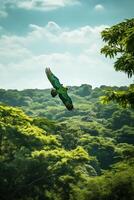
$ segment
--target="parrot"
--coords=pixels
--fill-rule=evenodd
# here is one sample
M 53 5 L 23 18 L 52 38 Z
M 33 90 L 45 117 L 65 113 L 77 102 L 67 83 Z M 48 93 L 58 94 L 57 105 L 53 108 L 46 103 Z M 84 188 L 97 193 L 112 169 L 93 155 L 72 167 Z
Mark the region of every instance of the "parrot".
M 46 68 L 45 70 L 47 77 L 51 84 L 52 84 L 53 88 L 51 91 L 51 93 L 52 97 L 56 97 L 54 96 L 58 95 L 60 99 L 61 99 L 63 103 L 69 111 L 73 110 L 74 108 L 72 101 L 67 92 L 68 90 L 68 88 L 64 86 L 62 85 L 64 84 L 61 84 L 58 78 L 51 72 L 50 68 Z

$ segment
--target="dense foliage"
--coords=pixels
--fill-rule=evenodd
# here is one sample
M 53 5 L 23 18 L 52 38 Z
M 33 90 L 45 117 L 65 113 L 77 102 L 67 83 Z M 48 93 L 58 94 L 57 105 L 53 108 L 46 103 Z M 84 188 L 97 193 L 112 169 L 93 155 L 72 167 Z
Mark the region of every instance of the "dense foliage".
M 21 91 L 0 89 L 0 181 L 0 199 L 3 200 L 91 200 L 121 200 L 133 200 L 134 192 L 134 125 L 134 112 L 129 109 L 124 109 L 114 102 L 107 105 L 101 104 L 99 100 L 100 96 L 104 95 L 106 89 L 124 90 L 128 87 L 117 87 L 111 88 L 107 86 L 92 89 L 91 85 L 82 85 L 79 87 L 70 87 L 70 95 L 73 100 L 75 109 L 71 112 L 67 111 L 58 97 L 52 98 L 49 89 L 43 90 L 25 90 Z
M 102 34 L 102 38 L 106 45 L 101 49 L 101 53 L 103 53 L 106 57 L 108 56 L 111 58 L 116 58 L 114 65 L 115 70 L 123 72 L 127 74 L 129 78 L 133 76 L 134 74 L 134 18 L 133 18 L 120 23 L 109 28 L 107 28 L 100 34 Z M 134 108 L 134 84 L 132 84 L 126 92 L 126 90 L 122 91 L 114 92 L 116 91 L 109 92 L 109 93 L 104 99 L 106 103 L 107 100 L 107 102 L 112 100 L 116 101 L 125 107 L 128 106 L 132 106 L 130 107 Z

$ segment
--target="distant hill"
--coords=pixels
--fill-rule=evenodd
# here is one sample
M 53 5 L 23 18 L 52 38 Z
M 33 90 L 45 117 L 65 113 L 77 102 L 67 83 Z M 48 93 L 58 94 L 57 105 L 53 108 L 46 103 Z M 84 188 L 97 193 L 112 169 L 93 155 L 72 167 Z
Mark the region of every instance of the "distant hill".
M 91 85 L 84 84 L 80 86 L 77 86 L 69 87 L 69 94 L 73 100 L 74 106 L 75 107 L 74 112 L 68 112 L 61 101 L 57 95 L 54 99 L 50 94 L 50 89 L 46 89 L 42 90 L 38 89 L 28 89 L 20 91 L 16 90 L 8 90 L 0 89 L 0 102 L 8 105 L 21 107 L 28 115 L 46 117 L 50 119 L 62 120 L 64 118 L 62 117 L 83 115 L 87 114 L 91 115 L 90 111 L 96 112 L 97 107 L 99 107 L 98 110 L 102 108 L 101 107 L 105 108 L 104 106 L 100 105 L 99 98 L 100 97 L 104 95 L 106 90 L 114 89 L 117 90 L 124 90 L 128 88 L 126 86 L 118 88 L 118 87 L 101 86 L 93 89 Z M 114 104 L 115 109 L 119 106 Z M 113 104 L 110 104 L 110 106 L 113 105 Z

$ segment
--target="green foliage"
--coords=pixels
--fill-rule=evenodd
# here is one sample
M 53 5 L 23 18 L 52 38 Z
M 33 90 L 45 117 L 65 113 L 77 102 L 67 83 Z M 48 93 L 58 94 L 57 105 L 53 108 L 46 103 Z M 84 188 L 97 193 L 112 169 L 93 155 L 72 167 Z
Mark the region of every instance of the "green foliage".
M 66 199 L 66 195 L 70 190 L 70 184 L 76 182 L 78 178 L 79 180 L 81 175 L 85 176 L 92 175 L 95 170 L 87 168 L 86 165 L 90 166 L 90 158 L 88 154 L 81 146 L 77 146 L 74 150 L 67 151 L 61 147 L 60 140 L 59 136 L 48 133 L 46 131 L 51 129 L 56 126 L 51 122 L 49 120 L 36 118 L 37 120 L 31 118 L 26 115 L 19 109 L 6 106 L 0 106 L 0 182 L 2 186 L 0 189 L 0 199 L 39 199 L 44 198 L 52 199 L 48 197 L 53 189 L 53 193 L 54 199 L 59 195 L 59 199 Z M 81 171 L 77 170 L 81 167 Z M 60 193 L 57 191 L 60 189 Z M 36 126 L 39 125 L 40 127 Z
M 77 95 L 84 97 L 85 96 L 89 96 L 92 90 L 92 86 L 84 84 L 80 86 L 80 87 L 76 92 Z
M 111 123 L 112 129 L 114 130 L 119 129 L 123 127 L 123 125 L 127 125 L 131 127 L 134 126 L 134 114 L 129 111 L 130 110 L 125 109 L 124 110 L 116 111 L 112 114 L 112 119 L 108 121 L 112 122 Z
M 104 103 L 108 103 L 109 101 L 113 101 L 118 102 L 121 106 L 125 108 L 129 106 L 132 108 L 134 108 L 134 84 L 131 84 L 128 89 L 127 91 L 119 91 L 121 90 L 117 91 L 108 91 L 106 92 L 106 96 L 102 96 L 101 98 L 101 102 Z
M 89 85 L 83 85 L 79 87 L 70 87 L 70 95 L 73 99 L 75 107 L 74 111 L 70 112 L 66 110 L 58 98 L 50 98 L 50 90 L 31 90 L 15 91 L 21 100 L 23 96 L 23 102 L 18 100 L 16 105 L 21 108 L 14 108 L 3 104 L 13 104 L 14 98 L 14 90 L 1 90 L 0 103 L 0 172 L 0 199 L 5 200 L 9 199 L 14 200 L 71 200 L 80 199 L 85 200 L 96 199 L 103 200 L 120 199 L 124 195 L 124 200 L 133 198 L 133 176 L 132 159 L 134 156 L 133 140 L 134 136 L 134 114 L 132 110 L 120 108 L 119 104 L 112 103 L 104 105 L 99 102 L 99 97 L 103 95 L 106 89 L 122 90 L 127 90 L 127 87 L 114 87 L 102 86 L 98 88 L 91 89 Z M 13 92 L 11 99 L 4 99 L 3 96 L 8 96 L 8 91 L 10 94 Z M 29 116 L 21 110 L 22 108 Z
M 133 76 L 134 74 L 134 18 L 133 18 L 120 23 L 109 28 L 107 28 L 101 33 L 103 41 L 107 43 L 106 44 L 101 50 L 101 54 L 102 53 L 107 57 L 114 58 L 115 56 L 117 60 L 114 62 L 114 67 L 116 71 L 121 71 L 127 74 L 129 78 Z M 123 91 L 119 92 L 115 91 L 111 91 L 107 96 L 102 98 L 103 102 L 108 102 L 112 100 L 116 101 L 120 104 L 125 107 L 128 106 L 132 106 L 130 107 L 134 108 L 134 85 L 131 85 L 128 91 Z M 120 55 L 117 58 L 116 56 Z
M 120 58 L 118 58 L 114 66 L 117 71 L 122 71 L 128 74 L 128 77 L 132 77 L 132 76 L 134 73 L 133 65 L 134 59 L 133 55 L 134 51 L 134 50 L 132 47 L 132 46 L 134 42 L 134 32 L 133 34 L 134 28 L 134 19 L 130 19 L 113 26 L 111 28 L 107 28 L 101 33 L 102 35 L 103 41 L 107 43 L 101 50 L 101 53 L 105 54 L 106 58 L 108 55 L 110 58 L 115 56 L 120 53 L 121 54 Z
M 134 126 L 132 127 L 127 128 L 129 127 L 125 125 L 120 129 L 118 130 L 113 133 L 115 138 L 118 143 L 124 143 L 133 144 L 134 146 L 134 134 L 133 136 L 134 130 Z
M 120 155 L 116 152 L 116 148 L 113 141 L 108 138 L 99 137 L 93 136 L 84 135 L 80 140 L 80 144 L 89 152 L 89 155 L 94 156 L 96 157 L 99 163 L 100 169 L 108 169 L 110 165 L 117 161 L 116 158 L 116 157 Z M 96 165 L 97 169 L 95 168 L 98 172 L 98 165 L 97 167 Z
M 79 182 L 78 185 L 74 186 L 73 187 L 73 192 L 72 199 L 75 200 L 79 199 L 84 200 L 110 200 L 112 199 L 117 200 L 124 199 L 122 200 L 127 200 L 128 199 L 133 200 L 134 190 L 134 178 L 133 167 L 134 167 L 132 163 L 131 164 L 127 163 L 121 163 L 117 165 L 110 171 L 112 172 L 107 172 L 103 175 L 99 177 L 93 178 L 89 178 L 83 183 Z

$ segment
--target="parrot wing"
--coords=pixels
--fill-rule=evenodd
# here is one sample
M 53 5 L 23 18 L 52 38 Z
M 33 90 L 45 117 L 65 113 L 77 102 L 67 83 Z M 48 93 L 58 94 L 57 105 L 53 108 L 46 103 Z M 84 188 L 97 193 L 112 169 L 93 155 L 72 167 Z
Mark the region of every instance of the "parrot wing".
M 71 99 L 67 93 L 66 91 L 66 94 L 62 95 L 64 94 L 59 94 L 59 96 L 62 101 L 68 110 L 73 110 L 74 107 L 73 106 L 72 100 Z
M 46 68 L 45 71 L 48 78 L 53 87 L 57 90 L 61 87 L 62 87 L 62 85 L 57 77 L 51 72 L 50 68 Z

